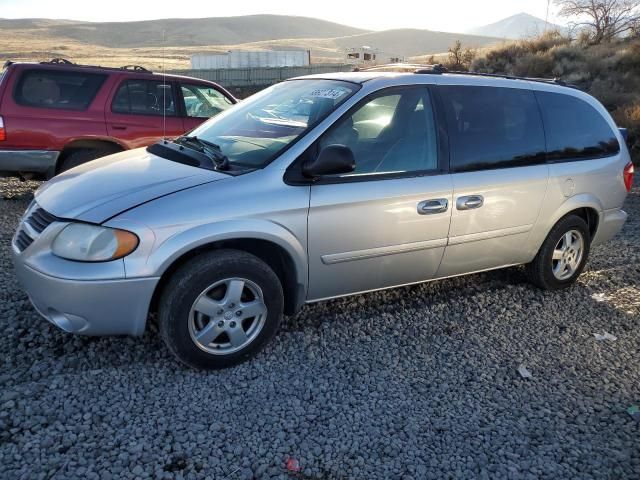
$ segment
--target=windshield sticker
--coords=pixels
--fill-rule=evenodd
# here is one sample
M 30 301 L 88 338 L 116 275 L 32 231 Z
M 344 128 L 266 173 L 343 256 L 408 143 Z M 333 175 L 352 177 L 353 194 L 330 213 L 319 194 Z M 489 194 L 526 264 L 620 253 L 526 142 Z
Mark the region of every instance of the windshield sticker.
M 313 90 L 310 94 L 311 97 L 319 98 L 334 99 L 334 100 L 339 98 L 348 92 L 342 89 L 333 88 L 335 89 L 329 88 L 322 88 Z

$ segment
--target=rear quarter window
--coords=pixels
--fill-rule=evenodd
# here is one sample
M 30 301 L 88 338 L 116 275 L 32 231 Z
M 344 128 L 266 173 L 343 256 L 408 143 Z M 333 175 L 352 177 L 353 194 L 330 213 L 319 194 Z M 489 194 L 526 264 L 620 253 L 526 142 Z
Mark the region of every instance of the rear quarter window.
M 69 71 L 35 70 L 28 70 L 23 72 L 17 83 L 14 93 L 14 100 L 19 104 L 25 106 L 44 108 L 76 110 L 84 110 L 88 108 L 106 79 L 106 75 L 93 73 Z
M 606 120 L 595 108 L 585 101 L 573 96 L 548 92 L 536 92 L 542 113 L 547 141 L 548 157 L 550 161 L 561 161 L 600 158 L 617 154 L 620 150 L 620 146 L 615 134 Z
M 545 162 L 545 138 L 539 109 L 533 91 L 513 88 L 475 86 L 443 86 L 438 88 L 443 101 L 450 136 L 451 162 L 452 171 L 459 172 L 532 165 Z

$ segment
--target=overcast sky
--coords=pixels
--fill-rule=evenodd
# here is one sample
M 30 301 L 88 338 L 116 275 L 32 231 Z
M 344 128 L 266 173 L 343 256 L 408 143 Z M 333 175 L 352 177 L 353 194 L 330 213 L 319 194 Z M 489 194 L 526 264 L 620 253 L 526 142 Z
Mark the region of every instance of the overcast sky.
M 365 29 L 379 30 L 395 28 L 421 28 L 444 31 L 460 32 L 472 27 L 488 24 L 520 12 L 526 12 L 544 19 L 546 14 L 547 0 L 428 0 L 424 1 L 410 0 L 394 0 L 390 2 L 343 0 L 324 0 L 320 1 L 298 0 L 190 0 L 182 3 L 172 0 L 105 0 L 0 0 L 0 18 L 51 18 L 96 21 L 126 21 L 181 17 L 194 18 L 256 14 L 262 13 L 305 16 L 323 19 Z M 557 21 L 552 4 L 549 21 Z

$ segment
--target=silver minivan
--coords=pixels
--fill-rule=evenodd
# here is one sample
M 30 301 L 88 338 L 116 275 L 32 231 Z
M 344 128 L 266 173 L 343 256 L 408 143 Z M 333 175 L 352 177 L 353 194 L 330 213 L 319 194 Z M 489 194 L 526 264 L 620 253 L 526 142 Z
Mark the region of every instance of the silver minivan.
M 178 359 L 193 367 L 216 368 L 237 364 L 258 352 L 277 330 L 282 314 L 295 314 L 305 303 L 522 264 L 534 285 L 554 291 L 572 285 L 585 267 L 590 247 L 610 240 L 627 219 L 622 207 L 633 180 L 633 169 L 623 135 L 601 104 L 583 92 L 557 82 L 448 73 L 436 68 L 410 73 L 350 73 L 305 77 L 286 81 L 254 95 L 182 137 L 137 150 L 119 153 L 76 167 L 41 186 L 22 220 L 12 242 L 16 273 L 38 312 L 66 332 L 90 335 L 142 335 L 150 312 L 156 312 L 161 336 Z

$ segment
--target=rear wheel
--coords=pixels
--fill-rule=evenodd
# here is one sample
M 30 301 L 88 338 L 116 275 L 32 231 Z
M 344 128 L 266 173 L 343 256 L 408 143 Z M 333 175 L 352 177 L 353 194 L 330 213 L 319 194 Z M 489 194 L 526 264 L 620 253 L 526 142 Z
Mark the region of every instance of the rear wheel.
M 582 218 L 575 215 L 568 215 L 560 220 L 552 229 L 535 258 L 526 268 L 529 279 L 534 285 L 547 290 L 556 290 L 566 288 L 574 284 L 584 268 L 589 254 L 591 240 L 588 226 Z
M 89 148 L 84 148 L 76 149 L 67 154 L 62 161 L 58 170 L 58 174 L 90 161 L 121 151 L 115 146 L 111 147 L 103 146 L 105 147 Z
M 195 258 L 178 269 L 163 290 L 159 311 L 159 327 L 162 338 L 172 353 L 183 363 L 196 368 L 221 368 L 231 366 L 246 360 L 257 353 L 274 335 L 279 325 L 283 309 L 283 297 L 282 288 L 278 278 L 271 268 L 255 256 L 237 250 L 218 250 Z

